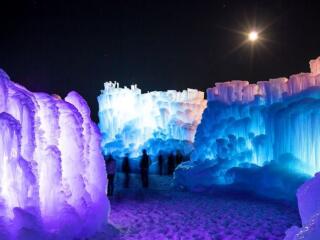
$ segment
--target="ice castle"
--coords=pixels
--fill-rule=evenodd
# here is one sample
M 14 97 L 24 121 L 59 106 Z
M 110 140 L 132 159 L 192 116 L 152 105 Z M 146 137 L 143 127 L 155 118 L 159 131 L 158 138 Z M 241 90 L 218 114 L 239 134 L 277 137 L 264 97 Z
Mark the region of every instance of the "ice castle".
M 300 170 L 311 175 L 320 170 L 320 162 L 318 158 L 320 152 L 319 111 L 320 85 L 319 64 L 320 58 L 317 59 L 310 61 L 311 73 L 302 73 L 290 76 L 289 78 L 278 78 L 251 84 L 246 81 L 236 81 L 217 83 L 215 87 L 207 89 L 208 107 L 203 116 L 203 120 L 198 129 L 196 140 L 196 146 L 193 159 L 231 158 L 239 163 L 248 162 L 261 166 L 272 160 L 279 160 L 283 154 L 289 154 L 298 159 L 301 164 Z
M 105 152 L 110 152 L 119 155 L 132 151 L 137 157 L 142 148 L 146 148 L 150 153 L 156 155 L 159 150 L 170 151 L 177 149 L 184 149 L 185 154 L 191 152 L 191 161 L 183 164 L 177 169 L 175 175 L 176 183 L 190 188 L 205 187 L 217 184 L 227 184 L 238 182 L 249 184 L 252 180 L 246 177 L 256 175 L 261 176 L 258 171 L 269 172 L 270 176 L 284 176 L 283 172 L 302 176 L 293 188 L 312 175 L 320 170 L 320 117 L 320 58 L 310 61 L 311 72 L 295 74 L 287 78 L 277 78 L 251 84 L 247 81 L 235 81 L 216 83 L 215 87 L 207 89 L 207 103 L 202 92 L 190 89 L 180 92 L 175 91 L 142 93 L 134 84 L 131 88 L 120 88 L 118 83 L 107 82 L 98 99 L 99 103 L 99 124 L 103 137 L 102 145 Z M 259 186 L 267 181 L 261 178 Z M 278 179 L 281 185 L 284 179 Z M 277 170 L 282 173 L 276 175 Z
M 310 61 L 311 72 L 292 75 L 288 78 L 278 78 L 251 84 L 246 81 L 233 81 L 221 83 L 216 83 L 215 87 L 207 89 L 208 103 L 197 130 L 194 145 L 195 149 L 192 154 L 192 161 L 184 164 L 176 170 L 176 182 L 189 188 L 208 187 L 217 184 L 224 184 L 237 183 L 241 185 L 248 185 L 255 190 L 269 192 L 277 188 L 285 191 L 290 189 L 289 185 L 295 182 L 290 192 L 294 193 L 296 188 L 307 178 L 320 171 L 320 58 Z M 297 179 L 292 175 L 302 177 Z M 198 176 L 195 180 L 192 176 Z M 187 181 L 192 177 L 193 181 Z

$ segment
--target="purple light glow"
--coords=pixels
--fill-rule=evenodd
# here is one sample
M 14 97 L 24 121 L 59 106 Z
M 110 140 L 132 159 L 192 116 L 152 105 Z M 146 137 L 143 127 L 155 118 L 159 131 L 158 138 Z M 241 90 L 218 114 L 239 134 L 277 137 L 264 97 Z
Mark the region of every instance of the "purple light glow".
M 320 233 L 320 187 L 319 189 L 320 181 L 320 173 L 317 173 L 313 178 L 306 182 L 298 189 L 297 194 L 298 203 L 300 216 L 301 217 L 302 227 L 300 228 L 296 226 L 289 228 L 286 232 L 286 236 L 284 240 L 296 240 L 300 239 L 307 240 L 314 240 L 319 239 Z
M 90 120 L 90 111 L 84 99 L 75 92 L 69 93 L 65 100 L 43 93 L 33 93 L 21 86 L 12 82 L 4 71 L 0 70 L 0 160 L 0 239 L 69 239 L 92 236 L 106 223 L 109 209 L 108 200 L 105 194 L 106 180 L 104 162 L 100 150 L 100 135 L 96 125 Z

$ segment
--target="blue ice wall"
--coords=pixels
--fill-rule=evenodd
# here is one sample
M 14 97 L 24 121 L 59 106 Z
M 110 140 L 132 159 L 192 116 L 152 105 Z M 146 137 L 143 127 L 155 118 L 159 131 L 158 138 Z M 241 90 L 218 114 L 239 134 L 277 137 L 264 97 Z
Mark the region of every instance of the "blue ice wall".
M 290 154 L 299 160 L 299 166 L 298 171 L 309 174 L 313 174 L 320 170 L 320 166 L 318 158 L 320 149 L 320 134 L 319 130 L 320 112 L 320 87 L 312 87 L 297 94 L 289 97 L 284 98 L 279 102 L 268 105 L 259 97 L 249 103 L 238 103 L 228 104 L 217 101 L 210 101 L 207 108 L 204 113 L 202 122 L 199 126 L 196 136 L 195 150 L 192 156 L 194 160 L 221 158 L 231 160 L 234 166 L 239 166 L 245 163 L 249 163 L 262 166 L 272 160 L 279 161 L 284 154 Z
M 311 72 L 293 75 L 288 78 L 278 78 L 251 84 L 246 81 L 235 81 L 219 83 L 214 87 L 207 89 L 208 103 L 195 136 L 195 149 L 191 156 L 192 162 L 181 165 L 176 171 L 176 183 L 191 188 L 199 188 L 208 187 L 214 184 L 225 184 L 236 183 L 249 185 L 255 181 L 260 183 L 257 188 L 264 184 L 273 185 L 272 180 L 276 176 L 299 176 L 299 180 L 312 175 L 320 170 L 320 83 L 319 58 L 310 62 Z M 262 174 L 257 174 L 257 179 L 250 179 L 249 177 L 262 170 L 270 174 L 263 176 L 269 180 L 262 179 Z M 284 188 L 286 177 L 277 182 L 277 187 Z

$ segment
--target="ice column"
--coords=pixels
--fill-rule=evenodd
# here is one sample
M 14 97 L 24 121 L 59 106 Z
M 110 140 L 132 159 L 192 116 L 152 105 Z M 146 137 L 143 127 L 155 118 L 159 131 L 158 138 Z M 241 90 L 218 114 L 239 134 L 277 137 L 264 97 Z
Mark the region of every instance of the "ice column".
M 0 236 L 6 239 L 71 239 L 89 237 L 100 231 L 107 222 L 107 217 L 109 209 L 108 200 L 105 194 L 106 179 L 104 162 L 100 149 L 100 135 L 96 125 L 90 120 L 90 111 L 85 101 L 78 93 L 70 92 L 64 101 L 57 96 L 53 96 L 43 93 L 33 93 L 21 86 L 11 81 L 4 71 L 0 70 L 0 188 L 0 209 L 1 225 Z

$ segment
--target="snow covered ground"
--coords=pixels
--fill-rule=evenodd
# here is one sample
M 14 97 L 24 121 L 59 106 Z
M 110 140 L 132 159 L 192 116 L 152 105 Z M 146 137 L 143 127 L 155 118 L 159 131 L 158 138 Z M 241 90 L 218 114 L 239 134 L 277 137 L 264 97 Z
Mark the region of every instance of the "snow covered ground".
M 194 193 L 178 191 L 171 187 L 172 178 L 165 176 L 161 177 L 154 175 L 150 177 L 150 189 L 145 190 L 140 187 L 140 180 L 139 175 L 134 175 L 131 180 L 132 185 L 130 189 L 122 189 L 122 177 L 119 173 L 116 179 L 116 192 L 114 196 L 110 198 L 111 206 L 110 224 L 114 225 L 120 232 L 117 239 L 150 239 L 155 240 L 162 239 L 185 240 L 189 239 L 240 240 L 270 240 L 283 239 L 285 235 L 285 230 L 293 225 L 300 225 L 300 220 L 297 210 L 293 207 L 278 203 L 257 199 L 240 194 L 221 193 L 211 194 Z

